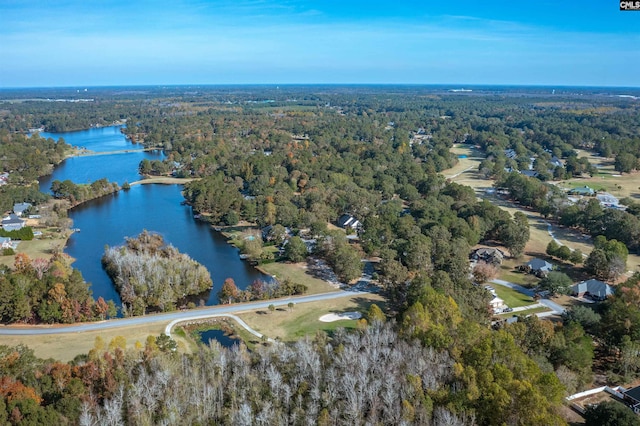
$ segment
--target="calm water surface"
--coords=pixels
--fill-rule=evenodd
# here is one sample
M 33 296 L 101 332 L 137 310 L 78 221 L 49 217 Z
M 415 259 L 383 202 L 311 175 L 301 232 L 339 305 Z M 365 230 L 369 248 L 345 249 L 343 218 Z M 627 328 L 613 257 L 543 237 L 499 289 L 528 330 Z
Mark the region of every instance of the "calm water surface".
M 51 183 L 55 180 L 61 181 L 69 179 L 78 184 L 89 183 L 105 177 L 111 182 L 116 182 L 122 185 L 125 181 L 130 183 L 142 179 L 138 171 L 138 164 L 144 159 L 152 160 L 156 159 L 161 160 L 165 157 L 160 151 L 156 152 L 136 152 L 105 155 L 73 157 L 67 159 L 57 166 L 51 175 L 45 176 L 40 179 L 40 190 L 44 192 L 50 192 Z M 84 147 L 95 152 L 104 152 L 141 149 L 141 145 L 134 144 L 127 140 L 120 131 L 121 126 L 112 126 L 83 131 L 59 133 L 40 133 L 42 137 L 58 140 L 62 137 L 68 144 L 78 147 Z
M 204 331 L 199 333 L 201 342 L 208 345 L 210 340 L 217 340 L 223 347 L 230 348 L 239 344 L 240 340 L 230 337 L 225 334 L 223 330 L 215 329 L 217 330 L 210 330 Z
M 44 138 L 51 138 L 57 141 L 58 139 L 63 138 L 66 143 L 78 147 L 83 147 L 89 150 L 97 152 L 116 151 L 127 149 L 141 149 L 142 145 L 132 143 L 126 139 L 120 130 L 125 126 L 108 126 L 110 127 L 95 128 L 80 131 L 57 133 L 41 132 L 40 136 Z
M 226 239 L 208 225 L 193 218 L 191 207 L 182 205 L 181 185 L 137 185 L 128 190 L 85 203 L 71 210 L 69 214 L 74 223 L 73 227 L 81 229 L 70 237 L 65 252 L 77 260 L 72 265 L 81 271 L 85 280 L 90 283 L 95 298 L 102 296 L 105 300 L 113 299 L 119 304 L 120 300 L 110 279 L 102 268 L 101 261 L 105 246 L 123 245 L 125 237 L 137 235 L 145 229 L 162 235 L 167 243 L 171 244 L 205 266 L 209 271 L 214 282 L 213 290 L 202 298 L 208 305 L 217 304 L 217 294 L 225 278 L 232 277 L 240 289 L 245 288 L 256 279 L 270 279 L 239 258 L 237 249 L 226 243 Z M 140 178 L 123 178 L 132 166 L 135 176 L 141 156 L 149 153 L 131 153 L 91 157 L 76 157 L 55 169 L 52 179 L 61 179 L 61 175 L 77 183 L 86 183 L 86 171 L 90 170 L 95 176 L 94 180 L 104 177 L 121 183 L 125 180 L 132 181 Z M 48 134 L 56 140 L 62 136 L 69 143 L 68 133 Z M 74 144 L 81 143 L 81 132 L 73 132 Z M 94 141 L 92 150 L 105 151 Z M 110 147 L 116 146 L 109 133 L 108 143 Z M 122 134 L 118 133 L 122 143 L 128 143 Z M 91 136 L 95 131 L 104 128 L 85 131 Z M 41 181 L 42 191 L 46 184 Z

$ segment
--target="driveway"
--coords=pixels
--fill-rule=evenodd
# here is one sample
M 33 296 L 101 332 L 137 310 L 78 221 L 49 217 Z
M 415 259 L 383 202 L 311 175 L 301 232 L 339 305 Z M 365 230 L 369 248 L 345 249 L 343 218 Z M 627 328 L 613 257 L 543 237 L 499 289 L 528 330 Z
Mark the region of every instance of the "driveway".
M 565 312 L 565 308 L 549 299 L 545 298 L 538 299 L 538 304 L 542 305 L 552 310 L 552 313 L 546 312 L 536 314 L 540 317 L 548 316 L 555 314 L 559 315 Z M 507 287 L 533 298 L 535 293 L 530 289 L 528 289 L 520 285 L 499 279 L 495 279 L 490 282 L 506 287 Z

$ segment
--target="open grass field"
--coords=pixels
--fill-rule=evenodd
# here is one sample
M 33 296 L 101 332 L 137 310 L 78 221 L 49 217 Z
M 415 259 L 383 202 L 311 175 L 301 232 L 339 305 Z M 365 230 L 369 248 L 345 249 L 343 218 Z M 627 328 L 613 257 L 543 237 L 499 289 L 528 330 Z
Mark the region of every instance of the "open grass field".
M 51 335 L 17 336 L 2 336 L 0 344 L 11 346 L 23 344 L 33 349 L 36 356 L 46 359 L 51 358 L 63 361 L 68 361 L 80 354 L 85 354 L 94 347 L 95 337 L 100 336 L 106 345 L 117 336 L 124 336 L 127 342 L 127 348 L 134 348 L 137 341 L 143 345 L 148 335 L 157 336 L 163 332 L 168 320 L 140 326 L 123 327 L 116 329 L 101 331 Z M 184 343 L 180 337 L 175 337 L 182 348 Z
M 449 151 L 457 156 L 463 155 L 467 158 L 458 158 L 458 162 L 453 168 L 445 170 L 444 176 L 448 178 L 453 178 L 466 171 L 471 170 L 477 170 L 480 163 L 484 157 L 484 154 L 479 150 L 469 145 L 463 144 L 455 144 Z
M 259 269 L 270 275 L 275 275 L 279 280 L 288 279 L 295 283 L 300 283 L 305 285 L 309 288 L 306 294 L 314 294 L 323 293 L 336 290 L 337 289 L 323 280 L 314 277 L 309 274 L 305 263 L 296 263 L 296 264 L 280 262 L 271 263 L 260 265 Z
M 354 328 L 357 320 L 341 320 L 327 323 L 319 321 L 320 317 L 328 313 L 340 313 L 358 311 L 364 314 L 369 308 L 371 304 L 376 303 L 384 310 L 384 300 L 381 296 L 373 294 L 364 294 L 360 296 L 349 296 L 329 301 L 315 302 L 296 305 L 291 311 L 284 307 L 273 312 L 263 311 L 254 311 L 238 314 L 250 327 L 270 338 L 278 338 L 284 341 L 293 341 L 305 336 L 314 336 L 318 330 L 330 332 L 340 327 L 345 328 Z
M 67 242 L 67 238 L 59 234 L 55 235 L 50 235 L 50 237 L 45 236 L 38 239 L 34 239 L 30 241 L 21 241 L 16 249 L 16 253 L 25 253 L 32 259 L 39 258 L 50 259 L 53 255 L 54 251 L 62 251 Z M 0 256 L 0 264 L 13 267 L 15 256 Z
M 515 269 L 517 266 L 528 261 L 524 257 L 521 259 L 506 259 L 501 266 L 498 278 L 509 282 L 521 285 L 527 288 L 535 287 L 540 280 L 535 275 L 522 272 Z

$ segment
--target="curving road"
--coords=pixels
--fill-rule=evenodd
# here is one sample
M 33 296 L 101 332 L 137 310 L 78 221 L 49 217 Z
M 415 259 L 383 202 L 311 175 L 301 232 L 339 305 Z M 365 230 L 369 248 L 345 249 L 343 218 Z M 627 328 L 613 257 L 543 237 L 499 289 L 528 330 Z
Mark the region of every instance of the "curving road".
M 264 338 L 263 334 L 260 333 L 253 329 L 245 322 L 237 316 L 232 314 L 208 314 L 203 315 L 193 316 L 187 318 L 181 319 L 177 319 L 170 322 L 165 328 L 165 334 L 171 338 L 171 331 L 175 325 L 187 321 L 191 321 L 203 319 L 222 318 L 230 318 L 236 321 L 239 325 L 250 333 L 254 335 L 259 338 Z M 268 338 L 269 341 L 273 342 L 275 340 Z
M 220 305 L 183 311 L 178 311 L 134 317 L 69 325 L 10 326 L 0 327 L 0 335 L 46 335 L 66 333 L 75 333 L 89 331 L 96 331 L 128 326 L 140 325 L 162 321 L 182 321 L 191 319 L 195 317 L 203 318 L 209 316 L 214 317 L 223 314 L 229 314 L 258 309 L 267 309 L 269 305 L 280 306 L 286 306 L 290 301 L 296 304 L 335 299 L 343 297 L 370 294 L 370 291 L 349 291 L 341 290 L 328 293 L 304 296 L 299 296 L 238 304 L 226 305 Z

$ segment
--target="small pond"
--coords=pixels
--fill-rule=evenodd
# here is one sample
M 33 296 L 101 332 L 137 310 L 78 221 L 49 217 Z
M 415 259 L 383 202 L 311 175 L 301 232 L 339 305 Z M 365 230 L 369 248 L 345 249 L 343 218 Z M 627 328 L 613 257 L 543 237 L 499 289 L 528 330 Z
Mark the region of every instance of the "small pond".
M 199 332 L 201 342 L 208 346 L 210 340 L 217 340 L 220 345 L 224 347 L 229 348 L 239 345 L 240 340 L 236 338 L 231 337 L 225 334 L 224 330 L 217 329 L 208 330 Z

